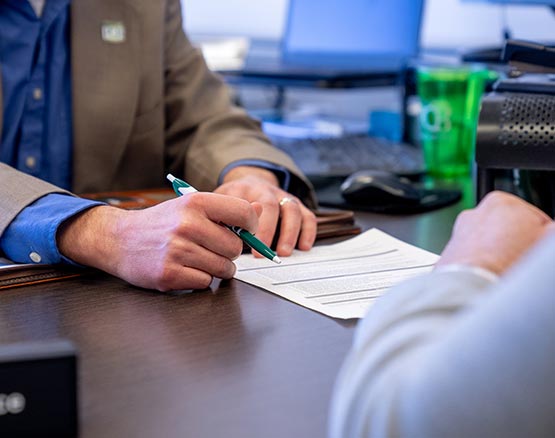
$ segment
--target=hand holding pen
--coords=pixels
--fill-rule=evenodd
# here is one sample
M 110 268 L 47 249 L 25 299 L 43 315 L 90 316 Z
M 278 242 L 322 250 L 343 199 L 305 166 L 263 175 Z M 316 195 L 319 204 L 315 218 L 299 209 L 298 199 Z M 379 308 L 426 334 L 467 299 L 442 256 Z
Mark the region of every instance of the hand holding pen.
M 267 244 L 276 240 L 276 253 L 281 257 L 291 255 L 296 248 L 302 251 L 306 251 L 312 248 L 316 236 L 317 224 L 315 215 L 292 193 L 281 187 L 282 183 L 288 188 L 300 187 L 298 181 L 294 183 L 293 175 L 289 174 L 290 180 L 286 180 L 280 182 L 276 174 L 266 169 L 246 166 L 237 166 L 226 172 L 221 185 L 213 192 L 248 200 L 246 201 L 259 203 L 263 207 L 258 222 L 257 238 Z
M 248 231 L 236 226 L 224 225 L 226 227 L 240 237 L 242 241 L 248 245 L 248 246 L 275 263 L 280 264 L 281 261 L 275 252 L 249 232 Z M 191 193 L 197 192 L 196 189 L 184 181 L 177 178 L 170 174 L 167 174 L 167 179 L 171 182 L 175 192 L 179 196 L 185 195 Z
M 163 291 L 190 289 L 203 289 L 209 287 L 213 278 L 230 279 L 235 275 L 236 267 L 233 262 L 242 252 L 244 242 L 220 224 L 229 223 L 253 232 L 257 231 L 261 206 L 252 204 L 246 200 L 214 193 L 197 192 L 184 197 L 172 199 L 142 210 L 127 210 L 105 205 L 90 208 L 64 224 L 58 239 L 62 254 L 77 263 L 103 270 L 136 286 Z

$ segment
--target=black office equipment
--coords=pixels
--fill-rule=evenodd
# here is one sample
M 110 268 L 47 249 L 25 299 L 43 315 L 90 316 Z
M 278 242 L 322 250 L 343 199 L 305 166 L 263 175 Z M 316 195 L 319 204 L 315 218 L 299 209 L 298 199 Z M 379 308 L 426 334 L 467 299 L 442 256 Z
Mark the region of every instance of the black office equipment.
M 483 63 L 490 64 L 501 63 L 503 50 L 501 47 L 493 46 L 488 47 L 476 49 L 464 52 L 461 57 L 461 61 L 465 63 Z
M 489 47 L 472 50 L 463 54 L 462 59 L 463 62 L 495 63 L 503 63 L 503 46 L 499 46 L 497 47 Z M 555 12 L 555 0 L 462 0 L 469 2 L 476 2 L 489 3 L 503 5 L 519 5 L 523 6 L 527 5 L 548 6 Z M 503 37 L 503 44 L 511 39 L 511 32 L 507 20 L 506 14 L 503 14 L 503 27 L 502 31 Z
M 460 200 L 462 196 L 460 190 L 440 189 L 429 189 L 420 184 L 387 172 L 377 171 L 362 171 L 354 174 L 346 179 L 341 177 L 327 177 L 311 178 L 316 190 L 320 206 L 360 211 L 365 211 L 389 214 L 407 214 L 418 213 L 432 210 L 452 204 Z M 396 195 L 395 190 L 400 190 Z
M 388 171 L 400 175 L 416 177 L 426 172 L 421 151 L 416 147 L 379 138 L 362 135 L 348 135 L 341 137 L 330 137 L 306 139 L 288 140 L 272 138 L 276 146 L 288 153 L 307 176 L 341 176 L 345 177 L 357 171 L 365 169 L 372 169 Z
M 516 40 L 509 40 L 505 46 L 503 53 L 503 58 L 505 62 L 510 62 L 510 64 L 516 68 L 512 73 L 512 77 L 520 77 L 525 73 L 553 73 L 555 66 L 555 47 L 545 45 L 532 42 Z M 500 86 L 506 85 L 512 81 L 499 83 Z M 531 83 L 535 81 L 527 80 Z M 547 79 L 553 79 L 548 76 Z
M 0 346 L 0 435 L 4 437 L 53 437 L 60 438 L 77 436 L 78 423 L 76 351 L 70 342 L 59 341 L 13 344 Z
M 355 204 L 361 204 L 365 203 L 382 205 L 401 204 L 415 205 L 420 202 L 421 194 L 413 185 L 409 179 L 397 177 L 395 174 L 383 171 L 359 171 L 349 176 L 341 185 L 341 193 L 347 202 Z
M 476 152 L 476 159 L 478 174 L 478 201 L 487 193 L 496 188 L 496 180 L 503 171 L 517 171 L 516 192 L 553 216 L 555 212 L 555 119 L 555 50 L 544 46 L 518 41 L 508 41 L 505 53 L 508 61 L 514 66 L 518 66 L 507 79 L 501 81 L 494 87 L 494 91 L 483 98 L 477 133 Z

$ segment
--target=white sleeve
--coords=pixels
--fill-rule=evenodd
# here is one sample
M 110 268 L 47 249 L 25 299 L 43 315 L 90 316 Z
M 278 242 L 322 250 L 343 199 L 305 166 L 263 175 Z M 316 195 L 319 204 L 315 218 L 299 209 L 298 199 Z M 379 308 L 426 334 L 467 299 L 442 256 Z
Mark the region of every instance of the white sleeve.
M 341 371 L 335 386 L 330 415 L 330 438 L 367 437 L 490 437 L 555 436 L 555 245 L 554 236 L 544 243 L 498 283 L 468 270 L 439 270 L 400 285 L 378 301 L 357 329 L 354 345 Z

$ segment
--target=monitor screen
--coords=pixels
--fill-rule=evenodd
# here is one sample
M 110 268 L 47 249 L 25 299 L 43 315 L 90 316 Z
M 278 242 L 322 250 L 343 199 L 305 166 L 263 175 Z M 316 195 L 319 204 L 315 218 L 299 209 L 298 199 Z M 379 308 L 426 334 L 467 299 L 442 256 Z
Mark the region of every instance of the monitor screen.
M 290 0 L 289 13 L 284 36 L 284 55 L 305 54 L 326 54 L 346 55 L 369 54 L 398 55 L 408 57 L 418 54 L 419 36 L 423 4 L 423 0 L 320 0 L 316 3 L 312 0 Z

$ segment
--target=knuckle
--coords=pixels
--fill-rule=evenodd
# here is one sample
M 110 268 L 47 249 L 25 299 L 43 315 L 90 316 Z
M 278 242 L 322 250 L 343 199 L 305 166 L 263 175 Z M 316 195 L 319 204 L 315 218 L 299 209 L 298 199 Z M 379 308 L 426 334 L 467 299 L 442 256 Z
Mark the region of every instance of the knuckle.
M 238 199 L 237 208 L 237 213 L 241 215 L 242 218 L 249 219 L 252 215 L 256 216 L 254 209 L 251 204 L 247 201 L 242 199 Z
M 457 217 L 455 221 L 454 228 L 459 228 L 465 223 L 471 219 L 474 215 L 474 209 L 469 209 L 471 210 L 466 210 L 460 213 Z
M 268 198 L 260 201 L 259 201 L 262 205 L 264 210 L 269 211 L 278 211 L 280 207 L 279 206 L 279 201 L 276 199 L 272 198 Z
M 485 196 L 483 200 L 483 204 L 487 204 L 496 205 L 508 202 L 514 199 L 514 196 L 508 194 L 508 193 L 500 191 L 492 191 Z
M 297 202 L 291 201 L 293 202 L 289 202 L 284 205 L 284 208 L 288 209 L 300 215 L 302 213 L 301 206 L 298 202 Z
M 231 206 L 233 208 L 233 212 L 234 216 L 238 222 L 237 225 L 244 226 L 251 223 L 253 218 L 257 216 L 254 208 L 251 203 L 246 200 L 238 198 L 234 198 L 233 203 Z
M 242 253 L 243 247 L 243 243 L 241 239 L 236 235 L 230 232 L 225 238 L 221 240 L 220 254 L 227 259 L 234 259 L 238 257 Z
M 473 209 L 469 209 L 464 211 L 459 214 L 457 219 L 463 220 L 471 216 L 473 216 L 475 210 Z
M 151 270 L 149 274 L 150 280 L 150 287 L 161 292 L 167 292 L 172 290 L 187 289 L 204 289 L 210 286 L 213 278 L 211 274 L 203 271 L 198 271 L 189 269 L 183 270 L 184 266 L 174 261 L 170 251 L 161 264 Z
M 240 255 L 241 255 L 243 248 L 243 241 L 239 238 L 235 236 L 234 237 L 232 244 L 231 242 L 230 251 L 230 258 L 232 259 L 236 258 Z
M 155 277 L 155 285 L 156 289 L 163 292 L 168 291 L 174 289 L 174 285 L 176 284 L 177 276 L 177 272 L 172 266 L 165 264 Z
M 196 193 L 192 193 L 187 195 L 186 205 L 190 208 L 199 208 L 199 209 L 204 207 L 205 196 L 207 196 L 205 194 L 198 192 Z
M 178 230 L 176 234 L 185 238 L 189 240 L 201 232 L 198 220 L 193 220 L 193 218 L 187 217 L 183 218 L 178 226 Z
M 205 289 L 209 288 L 212 282 L 213 278 L 214 277 L 209 274 L 207 274 L 202 276 L 202 278 L 198 279 L 192 287 L 194 289 Z
M 223 257 L 217 265 L 216 272 L 213 274 L 219 278 L 226 279 L 232 278 L 235 272 L 235 265 L 229 260 L 224 258 Z
M 252 231 L 258 229 L 258 216 L 255 209 L 250 203 L 245 201 L 245 203 L 242 208 L 241 217 L 242 223 L 242 227 Z
M 244 179 L 240 179 L 238 180 L 234 180 L 227 184 L 231 185 L 229 186 L 242 191 L 247 191 L 251 188 L 252 188 L 250 184 L 248 184 Z
M 213 263 L 212 268 L 212 274 L 217 277 L 222 278 L 225 274 L 227 270 L 227 265 L 225 261 L 225 258 L 219 256 L 218 260 Z
M 316 223 L 316 217 L 315 213 L 305 207 L 304 206 L 303 214 L 304 220 L 309 221 L 307 222 L 312 222 Z

